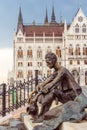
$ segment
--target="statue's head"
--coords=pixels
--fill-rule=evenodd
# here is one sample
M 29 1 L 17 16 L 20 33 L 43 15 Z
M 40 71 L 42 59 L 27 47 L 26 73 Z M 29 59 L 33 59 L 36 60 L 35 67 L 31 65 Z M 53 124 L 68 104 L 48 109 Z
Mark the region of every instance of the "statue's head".
M 47 65 L 50 69 L 54 68 L 55 64 L 57 61 L 57 57 L 54 53 L 50 52 L 46 54 L 45 57 L 45 58 Z

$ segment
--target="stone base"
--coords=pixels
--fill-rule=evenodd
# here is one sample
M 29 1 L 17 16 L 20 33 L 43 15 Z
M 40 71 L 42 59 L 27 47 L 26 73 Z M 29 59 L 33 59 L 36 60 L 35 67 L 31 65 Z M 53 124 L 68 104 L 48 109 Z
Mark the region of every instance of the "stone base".
M 87 122 L 75 123 L 64 122 L 64 124 L 63 122 L 59 129 L 60 130 L 87 130 Z
M 76 123 L 64 122 L 61 124 L 59 130 L 87 130 L 87 121 L 83 121 L 80 123 Z M 32 123 L 31 116 L 30 115 L 26 115 L 24 116 L 23 117 L 23 121 L 27 129 L 27 130 L 31 130 L 37 125 L 43 124 L 41 123 Z M 51 109 L 55 107 L 56 106 L 54 101 L 51 108 Z M 61 103 L 57 104 L 60 105 L 61 105 Z M 86 110 L 87 112 L 87 109 Z
M 87 122 L 76 123 L 64 122 L 63 124 L 62 122 L 62 126 L 61 124 L 59 130 L 87 130 Z M 31 130 L 35 127 L 34 126 L 42 124 L 40 123 L 32 123 L 32 120 L 29 119 L 32 118 L 28 115 L 27 115 L 25 116 L 24 117 L 24 123 L 27 129 L 27 130 Z
M 25 125 L 27 129 L 28 130 L 32 130 L 34 127 L 35 126 L 39 124 L 40 125 L 42 123 L 32 123 L 31 116 L 27 115 L 25 115 L 23 120 Z

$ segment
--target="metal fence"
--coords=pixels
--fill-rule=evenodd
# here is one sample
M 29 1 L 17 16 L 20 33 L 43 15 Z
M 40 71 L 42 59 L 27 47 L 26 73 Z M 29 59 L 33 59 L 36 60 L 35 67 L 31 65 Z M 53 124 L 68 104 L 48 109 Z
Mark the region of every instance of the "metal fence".
M 46 79 L 45 75 L 39 79 L 38 76 L 38 70 L 35 70 L 35 78 L 31 77 L 28 81 L 21 82 L 21 81 L 17 83 L 12 85 L 13 86 L 7 85 L 4 83 L 1 85 L 0 96 L 0 116 L 5 116 L 7 112 L 8 113 L 9 113 L 15 109 L 17 109 L 22 106 L 26 104 L 27 102 L 28 104 L 29 92 L 33 91 L 36 87 L 36 84 L 37 86 L 38 82 L 41 82 Z

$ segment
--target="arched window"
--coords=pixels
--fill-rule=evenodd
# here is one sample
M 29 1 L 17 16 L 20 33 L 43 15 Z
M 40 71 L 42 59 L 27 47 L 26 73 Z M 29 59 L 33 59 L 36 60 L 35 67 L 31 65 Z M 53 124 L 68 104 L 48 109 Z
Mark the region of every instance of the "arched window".
M 21 70 L 19 70 L 17 74 L 18 79 L 19 78 L 23 78 L 23 71 Z
M 77 43 L 75 53 L 76 55 L 80 55 L 80 47 Z
M 28 67 L 32 66 L 32 62 L 28 62 Z
M 87 55 L 87 48 L 86 43 L 83 47 L 83 55 Z
M 42 58 L 42 51 L 41 47 L 38 47 L 37 52 L 37 58 Z
M 37 62 L 37 66 L 40 67 L 42 66 L 42 62 Z
M 40 76 L 42 76 L 42 71 L 40 69 L 38 72 L 39 77 Z
M 27 58 L 32 58 L 33 56 L 32 50 L 30 46 L 27 51 Z
M 68 52 L 69 52 L 69 55 L 73 55 L 73 48 L 71 44 L 70 44 Z
M 71 58 L 69 62 L 70 62 L 70 66 L 71 65 L 73 64 L 73 60 Z
M 33 75 L 32 70 L 28 70 L 27 78 L 28 76 L 28 78 L 32 76 Z
M 85 73 L 85 85 L 87 85 L 87 70 Z
M 17 52 L 17 58 L 23 58 L 23 51 L 21 47 L 20 46 Z
M 52 52 L 51 47 L 49 45 L 47 48 L 47 53 Z
M 61 51 L 60 47 L 57 47 L 56 51 L 56 55 L 60 58 L 61 58 Z
M 87 65 L 87 59 L 85 59 L 84 62 L 85 65 Z
M 79 33 L 79 25 L 77 23 L 75 26 L 75 32 L 78 33 Z
M 18 67 L 22 67 L 23 66 L 23 62 L 18 62 Z
M 82 26 L 82 32 L 85 33 L 86 33 L 86 25 L 84 23 Z

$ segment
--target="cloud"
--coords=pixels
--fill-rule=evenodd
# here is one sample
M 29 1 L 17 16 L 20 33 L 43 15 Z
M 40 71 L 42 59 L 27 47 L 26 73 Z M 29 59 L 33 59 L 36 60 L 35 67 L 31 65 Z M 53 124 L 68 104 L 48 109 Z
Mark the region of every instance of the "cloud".
M 7 78 L 8 72 L 12 70 L 13 64 L 13 49 L 11 48 L 2 48 L 4 49 L 0 49 L 0 85 L 2 82 L 6 82 L 7 80 Z

